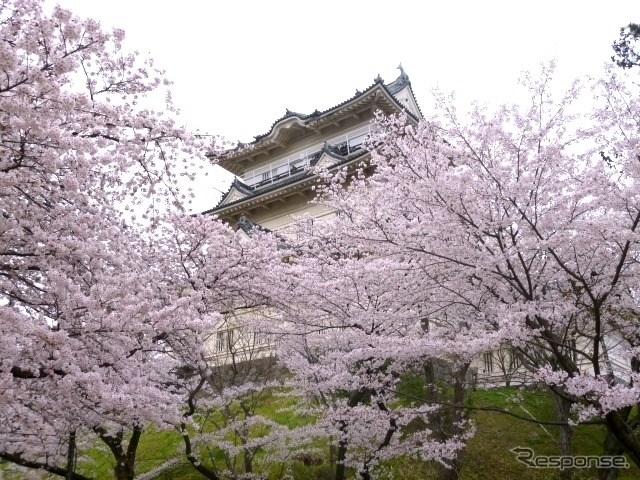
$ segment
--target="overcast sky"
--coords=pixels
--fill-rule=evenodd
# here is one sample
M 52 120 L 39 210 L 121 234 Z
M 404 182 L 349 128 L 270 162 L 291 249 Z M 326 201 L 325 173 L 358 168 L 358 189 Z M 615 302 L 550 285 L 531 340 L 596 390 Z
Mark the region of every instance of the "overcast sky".
M 620 27 L 640 20 L 640 1 L 544 0 L 535 2 L 476 0 L 434 2 L 397 0 L 389 2 L 350 0 L 335 1 L 185 0 L 175 1 L 147 0 L 52 0 L 82 16 L 99 20 L 104 25 L 125 28 L 128 48 L 152 57 L 174 82 L 173 99 L 182 112 L 181 121 L 192 129 L 223 136 L 233 141 L 251 141 L 253 136 L 267 132 L 273 122 L 288 109 L 305 113 L 329 108 L 371 85 L 378 73 L 388 82 L 398 77 L 397 64 L 403 64 L 423 112 L 428 115 L 433 87 L 456 92 L 460 104 L 476 100 L 498 104 L 508 100 L 522 70 L 538 71 L 541 63 L 556 58 L 559 82 L 589 75 L 598 76 L 612 55 L 611 44 L 618 36 Z M 201 195 L 195 210 L 211 208 L 220 194 L 216 189 L 226 190 L 230 177 L 217 172 L 206 181 L 213 189 Z

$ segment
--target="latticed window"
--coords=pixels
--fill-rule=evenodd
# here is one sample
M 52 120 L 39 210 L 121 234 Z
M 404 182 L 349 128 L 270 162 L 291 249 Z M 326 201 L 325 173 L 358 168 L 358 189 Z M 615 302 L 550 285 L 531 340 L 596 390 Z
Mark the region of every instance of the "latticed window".
M 253 344 L 257 346 L 266 345 L 270 343 L 270 335 L 262 332 L 254 332 L 253 339 Z
M 510 364 L 511 370 L 515 370 L 519 368 L 521 364 L 520 358 L 516 350 L 512 348 L 509 353 L 510 353 Z
M 233 344 L 233 339 L 234 335 L 233 330 L 226 330 L 222 331 L 218 331 L 216 338 L 216 352 L 227 352 L 231 351 L 231 348 Z
M 492 373 L 493 371 L 493 354 L 492 352 L 488 352 L 483 354 L 484 368 L 484 372 L 487 373 Z

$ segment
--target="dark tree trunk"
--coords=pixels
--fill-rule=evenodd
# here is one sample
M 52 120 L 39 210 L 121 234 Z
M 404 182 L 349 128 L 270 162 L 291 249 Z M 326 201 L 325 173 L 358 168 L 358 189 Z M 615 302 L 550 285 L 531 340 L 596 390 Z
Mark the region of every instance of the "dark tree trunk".
M 210 480 L 219 480 L 219 476 L 217 475 L 216 471 L 206 466 L 198 460 L 198 459 L 193 453 L 190 437 L 186 428 L 186 424 L 183 423 L 178 430 L 181 434 L 185 448 L 185 454 L 188 460 L 193 467 L 201 474 L 206 478 Z
M 384 438 L 376 450 L 376 454 L 389 445 L 398 428 L 396 418 L 390 416 L 388 429 Z M 371 474 L 370 470 L 372 457 L 364 463 L 363 467 L 360 472 L 359 471 L 362 480 L 371 480 Z M 385 412 L 390 413 L 389 409 L 387 407 L 383 402 L 379 401 L 377 405 L 380 410 Z
M 430 403 L 434 403 L 438 401 L 437 388 L 437 369 L 435 364 L 435 360 L 431 359 L 426 362 L 423 366 L 423 368 L 425 379 L 426 401 Z
M 467 414 L 464 406 L 467 399 L 467 395 L 468 391 L 466 379 L 470 364 L 463 364 L 460 369 L 454 372 L 454 382 L 453 401 L 454 407 L 450 415 L 442 415 L 447 418 L 442 426 L 442 440 L 447 440 L 464 433 L 464 427 L 463 423 L 467 418 Z M 464 461 L 465 448 L 463 447 L 457 454 L 455 458 L 450 462 L 449 468 L 441 467 L 439 478 L 441 480 L 457 480 L 460 476 Z
M 336 465 L 335 480 L 345 480 L 345 475 L 346 471 L 344 461 L 346 459 L 347 447 L 347 442 L 344 438 L 343 440 L 342 435 L 338 442 Z M 344 421 L 340 421 L 340 434 L 346 433 L 347 427 L 347 423 Z
M 627 422 L 630 412 L 630 406 L 619 410 L 608 413 L 605 417 L 606 424 L 610 433 L 614 435 L 624 452 L 626 452 L 634 463 L 640 467 L 640 439 L 637 435 L 637 433 Z
M 340 438 L 338 442 L 338 449 L 337 456 L 335 480 L 345 480 L 346 468 L 344 464 L 348 448 L 347 440 L 343 437 L 346 433 L 348 428 L 348 424 L 345 420 L 341 420 L 339 429 L 340 433 Z M 372 393 L 366 389 L 360 389 L 362 390 L 353 391 L 349 396 L 348 407 L 353 408 L 359 404 L 367 394 Z
M 618 441 L 616 437 L 611 431 L 607 430 L 604 441 L 604 455 L 611 456 L 616 456 L 624 454 L 624 450 Z M 599 469 L 598 476 L 599 480 L 617 480 L 619 473 L 619 468 L 607 468 L 605 469 Z
M 452 370 L 449 381 L 453 380 L 453 396 L 450 400 L 444 397 L 439 393 L 437 383 L 445 380 L 440 375 L 437 360 L 433 359 L 426 362 L 423 366 L 425 379 L 426 401 L 432 404 L 443 403 L 452 403 L 453 407 L 448 410 L 439 410 L 434 413 L 429 423 L 429 427 L 433 432 L 436 439 L 443 442 L 463 433 L 464 428 L 461 424 L 467 416 L 464 406 L 467 398 L 468 388 L 466 380 L 470 365 L 468 363 L 463 365 L 457 370 Z M 441 466 L 439 474 L 439 480 L 455 480 L 459 478 L 464 460 L 464 449 L 461 449 L 447 467 Z
M 124 447 L 124 432 L 122 431 L 112 435 L 101 427 L 94 428 L 94 430 L 111 451 L 114 457 L 116 464 L 114 468 L 114 473 L 117 480 L 133 480 L 135 475 L 135 461 L 137 450 L 142 433 L 142 427 L 135 426 L 126 449 Z
M 185 422 L 182 422 L 179 427 L 175 427 L 181 434 L 185 448 L 185 455 L 192 466 L 201 474 L 206 478 L 210 480 L 220 480 L 215 470 L 207 467 L 194 455 L 190 438 Z M 206 377 L 202 377 L 194 390 L 189 395 L 187 400 L 188 410 L 183 416 L 185 419 L 194 415 L 196 407 L 195 403 L 195 399 L 202 387 L 206 381 Z
M 551 389 L 551 394 L 554 404 L 555 413 L 557 422 L 562 423 L 559 427 L 559 434 L 560 454 L 563 456 L 572 456 L 573 452 L 571 443 L 572 439 L 573 430 L 569 423 L 569 419 L 571 406 L 571 402 L 557 394 Z M 573 469 L 567 468 L 559 471 L 560 480 L 571 480 L 573 472 Z
M 640 467 L 640 437 L 638 433 L 640 422 L 640 401 L 635 404 L 635 414 L 633 414 L 634 409 L 630 406 L 620 409 L 617 411 L 609 413 L 606 417 L 608 431 L 605 440 L 605 455 L 616 456 L 626 453 L 637 466 Z M 636 374 L 640 372 L 640 358 L 634 356 L 630 362 L 631 371 Z M 606 470 L 607 475 L 601 475 L 601 479 L 612 480 L 617 478 L 619 470 L 612 468 Z M 638 338 L 632 345 L 637 346 Z
M 246 474 L 251 474 L 253 470 L 252 469 L 252 460 L 253 456 L 251 450 L 247 448 L 244 448 L 243 455 L 244 453 L 244 469 Z
M 67 472 L 65 476 L 66 480 L 73 480 L 74 476 L 76 457 L 77 453 L 76 436 L 76 430 L 72 430 L 69 435 L 68 449 L 67 458 Z

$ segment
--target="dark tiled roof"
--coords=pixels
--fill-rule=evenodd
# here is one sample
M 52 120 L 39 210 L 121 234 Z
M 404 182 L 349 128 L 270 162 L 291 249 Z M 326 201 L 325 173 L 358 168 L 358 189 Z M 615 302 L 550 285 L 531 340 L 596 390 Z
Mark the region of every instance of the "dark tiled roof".
M 401 64 L 397 67 L 401 72 L 400 76 L 394 81 L 386 85 L 386 87 L 393 96 L 410 84 L 409 77 L 405 72 Z
M 401 64 L 397 68 L 401 71 L 400 75 L 397 79 L 390 83 L 386 85 L 387 90 L 394 96 L 403 89 L 408 86 L 411 91 L 413 98 L 416 102 L 417 107 L 421 117 L 424 117 L 420 107 L 411 88 L 411 83 L 408 76 L 404 70 Z
M 222 196 L 218 204 L 219 205 L 224 202 L 224 201 L 228 196 L 234 188 L 240 192 L 249 195 L 253 195 L 253 190 L 239 179 L 235 177 L 231 184 L 229 188 Z
M 241 230 L 248 236 L 253 236 L 254 232 L 258 232 L 274 234 L 278 242 L 276 246 L 277 250 L 282 250 L 291 248 L 291 245 L 286 241 L 288 240 L 277 233 L 259 224 L 252 221 L 247 217 L 245 215 L 241 215 L 237 223 L 236 231 Z
M 237 229 L 242 230 L 249 236 L 255 230 L 264 232 L 269 233 L 272 231 L 259 224 L 255 223 L 247 218 L 245 215 L 241 215 L 237 223 Z
M 215 213 L 232 190 L 234 186 L 241 192 L 246 194 L 247 196 L 222 206 L 224 208 L 238 204 L 251 198 L 255 198 L 278 189 L 295 183 L 301 180 L 314 175 L 312 169 L 307 169 L 280 181 L 276 182 L 266 187 L 254 190 L 247 186 L 236 178 L 229 189 L 223 196 L 217 206 L 212 209 L 203 212 L 203 214 Z M 321 150 L 313 156 L 310 162 L 310 167 L 314 167 L 317 163 L 323 153 L 339 161 L 329 168 L 332 169 L 350 162 L 366 154 L 368 151 L 362 148 L 355 151 L 347 155 L 341 155 L 339 147 L 325 144 Z
M 295 117 L 304 121 L 319 117 L 338 109 L 357 98 L 363 96 L 378 85 L 382 85 L 392 97 L 409 84 L 410 87 L 409 78 L 400 65 L 401 74 L 397 79 L 390 83 L 385 85 L 384 80 L 378 75 L 373 84 L 361 92 L 357 89 L 355 95 L 336 105 L 328 109 L 322 111 L 316 110 L 310 114 L 305 114 L 291 111 L 287 109 L 285 115 L 273 122 L 268 132 L 263 134 L 254 136 L 254 141 L 248 145 L 255 144 L 272 133 L 277 124 L 288 118 Z M 248 144 L 242 144 L 243 147 Z M 413 116 L 409 111 L 408 113 Z
M 367 94 L 375 88 L 382 87 L 389 95 L 397 101 L 395 95 L 408 86 L 411 90 L 410 79 L 400 64 L 399 66 L 400 74 L 397 79 L 392 82 L 385 84 L 383 79 L 378 75 L 371 86 L 362 91 L 356 90 L 355 95 L 332 107 L 323 111 L 316 110 L 310 114 L 304 114 L 286 109 L 285 115 L 273 122 L 268 132 L 254 137 L 254 141 L 247 144 L 239 143 L 236 148 L 227 151 L 227 153 L 236 153 L 245 148 L 251 149 L 259 144 L 261 140 L 272 134 L 276 125 L 286 119 L 294 117 L 304 122 L 326 115 L 338 110 L 350 102 Z M 255 190 L 236 178 L 229 189 L 222 197 L 217 206 L 203 213 L 213 213 L 219 208 L 234 188 L 247 196 L 229 203 L 223 207 L 238 204 L 250 198 L 254 198 L 288 185 L 295 183 L 304 178 L 312 176 L 311 170 L 303 170 L 287 178 L 273 183 L 266 187 Z M 361 156 L 366 150 L 358 150 L 348 155 L 340 145 L 325 145 L 322 150 L 310 159 L 310 164 L 312 168 L 323 153 L 339 161 L 333 167 L 341 165 Z M 419 119 L 398 102 L 401 108 L 412 118 L 418 122 Z M 418 104 L 420 117 L 422 113 Z

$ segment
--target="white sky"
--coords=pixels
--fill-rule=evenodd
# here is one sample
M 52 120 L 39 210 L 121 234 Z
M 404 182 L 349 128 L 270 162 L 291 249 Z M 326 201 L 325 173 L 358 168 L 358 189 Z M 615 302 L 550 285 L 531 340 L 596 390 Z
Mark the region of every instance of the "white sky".
M 173 82 L 173 101 L 182 111 L 181 122 L 190 128 L 246 142 L 270 129 L 271 124 L 285 113 L 285 108 L 304 113 L 330 108 L 371 85 L 379 73 L 387 83 L 398 76 L 397 65 L 402 61 L 423 112 L 428 115 L 431 104 L 431 89 L 438 86 L 445 91 L 455 91 L 461 105 L 476 99 L 497 104 L 508 100 L 522 70 L 538 71 L 540 63 L 556 58 L 558 75 L 563 82 L 587 75 L 598 75 L 612 54 L 611 44 L 619 36 L 619 28 L 631 22 L 640 22 L 640 1 L 540 0 L 535 2 L 486 0 L 430 1 L 325 0 L 321 1 L 209 0 L 46 0 L 49 5 L 57 3 L 79 15 L 99 20 L 103 25 L 125 28 L 128 47 L 154 58 L 157 66 L 164 69 Z M 195 212 L 214 207 L 220 195 L 216 188 L 226 191 L 231 177 L 217 170 L 203 181 Z

